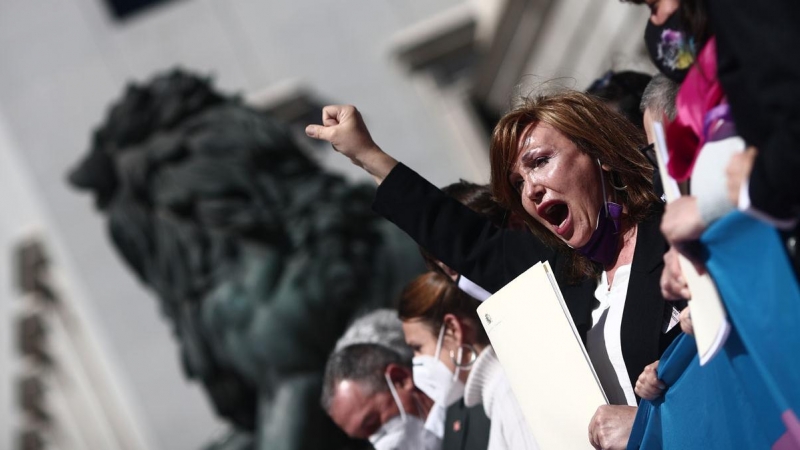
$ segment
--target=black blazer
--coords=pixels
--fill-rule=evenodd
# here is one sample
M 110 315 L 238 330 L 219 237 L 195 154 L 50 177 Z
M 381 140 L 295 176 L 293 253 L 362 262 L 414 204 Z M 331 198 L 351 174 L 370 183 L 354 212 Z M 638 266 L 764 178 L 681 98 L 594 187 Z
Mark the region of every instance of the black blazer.
M 517 231 L 498 228 L 486 219 L 447 195 L 403 164 L 398 164 L 383 181 L 377 191 L 373 209 L 403 230 L 415 241 L 450 267 L 490 292 L 495 292 L 539 261 L 548 260 L 553 267 L 566 303 L 584 342 L 592 322 L 591 313 L 596 303 L 594 296 L 597 280 L 587 280 L 579 284 L 566 284 L 563 277 L 565 260 L 527 231 Z M 679 333 L 679 326 L 666 334 L 662 333 L 663 320 L 672 310 L 672 304 L 668 304 L 661 295 L 659 282 L 663 264 L 663 255 L 668 247 L 658 228 L 664 205 L 655 205 L 652 217 L 640 224 L 621 330 L 622 349 L 631 382 L 633 386 L 644 367 L 658 359 L 663 351 Z
M 686 302 L 671 302 L 664 299 L 660 289 L 660 278 L 664 267 L 663 256 L 670 247 L 661 233 L 659 228 L 664 209 L 663 204 L 656 204 L 650 217 L 639 224 L 630 277 L 621 326 L 621 339 L 622 351 L 629 377 L 633 386 L 646 365 L 658 360 L 663 352 L 680 333 L 680 327 L 676 326 L 667 333 L 663 333 L 664 321 L 670 319 L 673 305 L 682 310 Z
M 490 431 L 490 421 L 486 415 L 484 410 L 483 405 L 477 405 L 470 408 L 466 407 L 463 398 L 448 408 L 445 421 L 444 435 L 442 443 L 442 450 L 486 450 L 488 446 Z

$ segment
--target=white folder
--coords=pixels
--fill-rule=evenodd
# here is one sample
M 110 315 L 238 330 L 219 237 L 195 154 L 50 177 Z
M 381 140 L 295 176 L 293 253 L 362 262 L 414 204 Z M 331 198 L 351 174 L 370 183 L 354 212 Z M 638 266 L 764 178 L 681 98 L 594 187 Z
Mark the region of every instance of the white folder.
M 585 449 L 593 450 L 588 438 L 589 422 L 599 406 L 607 404 L 607 400 L 548 263 L 544 262 L 535 265 L 481 304 L 477 311 L 534 436 L 541 450 Z

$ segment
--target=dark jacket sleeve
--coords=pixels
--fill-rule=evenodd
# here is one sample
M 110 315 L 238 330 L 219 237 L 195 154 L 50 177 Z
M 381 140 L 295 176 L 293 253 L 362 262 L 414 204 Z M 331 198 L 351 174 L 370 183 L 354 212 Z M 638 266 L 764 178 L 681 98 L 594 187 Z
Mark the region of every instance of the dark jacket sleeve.
M 499 228 L 486 218 L 474 212 L 443 192 L 403 164 L 398 164 L 379 186 L 373 206 L 375 211 L 398 226 L 420 245 L 447 265 L 488 291 L 494 293 L 537 262 L 552 259 L 556 253 L 536 239 L 527 231 L 516 231 Z
M 738 131 L 748 144 L 756 146 L 759 150 L 749 181 L 749 193 L 753 207 L 777 218 L 789 218 L 795 216 L 800 208 L 800 186 L 796 179 L 800 169 L 800 60 L 797 56 L 800 46 L 800 3 L 795 0 L 773 0 L 762 2 L 747 0 L 709 0 L 710 17 L 717 40 L 718 62 L 718 77 L 728 97 Z
M 557 253 L 542 243 L 527 230 L 515 231 L 497 227 L 484 217 L 474 212 L 440 190 L 403 164 L 398 164 L 379 186 L 373 206 L 375 211 L 395 224 L 430 253 L 456 271 L 493 294 L 537 262 L 548 260 L 553 268 L 565 299 L 579 332 L 583 338 L 591 324 L 591 311 L 596 280 L 589 280 L 576 284 L 566 283 L 561 275 L 564 271 L 563 258 L 559 259 Z

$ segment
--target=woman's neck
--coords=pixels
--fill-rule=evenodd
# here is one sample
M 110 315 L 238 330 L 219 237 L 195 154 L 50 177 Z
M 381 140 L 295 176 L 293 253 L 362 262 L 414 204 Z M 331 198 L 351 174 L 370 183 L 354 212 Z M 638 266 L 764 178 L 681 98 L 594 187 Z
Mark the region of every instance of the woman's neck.
M 621 246 L 616 259 L 613 263 L 604 267 L 607 275 L 609 290 L 613 282 L 614 276 L 618 268 L 632 263 L 637 239 L 638 229 L 638 225 L 634 225 L 623 233 Z

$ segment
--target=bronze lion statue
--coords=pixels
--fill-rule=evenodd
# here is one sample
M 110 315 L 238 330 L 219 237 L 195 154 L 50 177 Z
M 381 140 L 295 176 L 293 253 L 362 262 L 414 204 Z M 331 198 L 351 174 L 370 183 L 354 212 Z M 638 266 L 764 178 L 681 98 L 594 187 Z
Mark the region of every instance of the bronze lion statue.
M 293 139 L 288 126 L 243 104 L 238 98 L 217 93 L 209 80 L 177 69 L 157 76 L 143 85 L 129 85 L 123 96 L 111 106 L 104 121 L 94 132 L 89 152 L 69 175 L 70 184 L 93 194 L 97 208 L 106 216 L 111 240 L 127 265 L 157 297 L 177 339 L 186 376 L 203 384 L 217 413 L 232 424 L 231 434 L 207 447 L 215 449 L 305 449 L 358 448 L 362 444 L 347 440 L 319 407 L 322 370 L 337 339 L 356 315 L 391 304 L 404 283 L 423 268 L 414 243 L 370 211 L 374 187 L 348 184 L 342 177 L 325 172 Z

